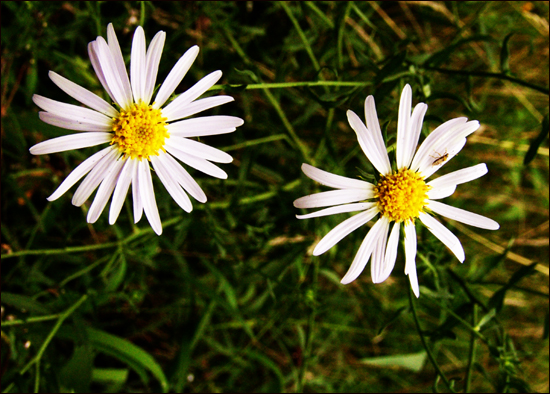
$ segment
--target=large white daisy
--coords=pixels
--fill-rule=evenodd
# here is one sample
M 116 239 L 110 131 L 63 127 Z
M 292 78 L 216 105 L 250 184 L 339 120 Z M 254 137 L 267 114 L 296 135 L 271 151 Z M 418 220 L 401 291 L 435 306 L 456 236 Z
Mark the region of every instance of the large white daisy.
M 194 45 L 181 57 L 165 79 L 151 104 L 166 34 L 162 31 L 157 33 L 147 49 L 143 28 L 139 25 L 134 34 L 131 52 L 130 78 L 127 71 L 113 26 L 109 24 L 107 28 L 107 41 L 101 36 L 88 44 L 88 53 L 98 78 L 114 104 L 112 105 L 95 94 L 51 71 L 49 75 L 52 81 L 67 94 L 90 108 L 63 103 L 35 94 L 32 101 L 46 112 L 39 112 L 40 120 L 53 125 L 81 132 L 44 141 L 30 148 L 30 152 L 36 155 L 53 153 L 110 143 L 109 146 L 91 156 L 75 168 L 47 200 L 54 201 L 88 173 L 73 195 L 72 204 L 80 207 L 99 186 L 87 216 L 87 222 L 94 223 L 103 211 L 109 199 L 113 195 L 109 213 L 109 223 L 113 224 L 118 217 L 130 185 L 132 186 L 134 221 L 139 222 L 143 211 L 154 231 L 160 235 L 162 227 L 154 195 L 150 164 L 169 193 L 181 208 L 188 212 L 192 211 L 192 204 L 186 192 L 202 203 L 208 199 L 198 184 L 179 163 L 177 159 L 198 170 L 214 177 L 225 179 L 228 174 L 210 162 L 227 163 L 232 161 L 231 155 L 189 138 L 234 132 L 244 121 L 234 116 L 210 116 L 181 120 L 207 109 L 233 101 L 232 97 L 224 95 L 197 99 L 221 78 L 222 72 L 218 70 L 204 77 L 188 90 L 163 107 L 183 78 L 198 55 L 199 47 Z
M 392 169 L 382 135 L 377 115 L 373 96 L 367 97 L 365 104 L 366 126 L 352 110 L 347 111 L 348 120 L 357 135 L 360 146 L 369 160 L 380 174 L 379 180 L 376 185 L 363 180 L 349 178 L 333 174 L 304 163 L 301 168 L 308 177 L 324 185 L 337 189 L 306 196 L 293 201 L 296 208 L 308 208 L 331 207 L 303 215 L 296 215 L 299 220 L 347 212 L 362 211 L 341 223 L 324 236 L 314 249 L 313 256 L 321 255 L 346 236 L 378 215 L 378 219 L 366 235 L 348 271 L 340 283 L 347 284 L 355 280 L 371 259 L 371 275 L 373 283 L 381 283 L 388 278 L 395 265 L 400 231 L 403 227 L 405 250 L 405 274 L 409 276 L 411 286 L 415 296 L 420 296 L 415 261 L 417 247 L 415 220 L 419 219 L 438 239 L 444 243 L 462 263 L 465 258 L 463 247 L 455 235 L 431 215 L 435 213 L 466 224 L 485 229 L 496 230 L 500 225 L 493 220 L 437 201 L 454 193 L 457 185 L 476 179 L 487 173 L 487 165 L 479 164 L 453 172 L 427 182 L 428 178 L 460 151 L 466 143 L 466 137 L 478 129 L 479 121 L 469 121 L 465 118 L 455 118 L 440 125 L 426 138 L 415 153 L 427 107 L 425 103 L 418 103 L 411 114 L 412 91 L 408 83 L 403 90 L 400 101 L 398 119 L 396 153 L 396 170 Z

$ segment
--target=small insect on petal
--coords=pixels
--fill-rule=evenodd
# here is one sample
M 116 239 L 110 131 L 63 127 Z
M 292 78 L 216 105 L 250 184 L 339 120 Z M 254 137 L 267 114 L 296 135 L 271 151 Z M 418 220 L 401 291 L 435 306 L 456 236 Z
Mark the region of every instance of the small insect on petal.
M 435 160 L 433 161 L 432 166 L 437 166 L 443 163 L 448 159 L 449 155 L 449 154 L 446 149 L 445 152 L 443 155 L 439 155 L 439 153 L 437 157 L 434 157 Z

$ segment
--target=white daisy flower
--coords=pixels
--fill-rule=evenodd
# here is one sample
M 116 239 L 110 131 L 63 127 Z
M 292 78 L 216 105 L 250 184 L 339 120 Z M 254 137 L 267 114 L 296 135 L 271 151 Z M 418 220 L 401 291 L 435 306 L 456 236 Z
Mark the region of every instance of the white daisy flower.
M 99 186 L 87 216 L 87 223 L 95 223 L 113 194 L 108 223 L 113 224 L 118 217 L 130 185 L 132 186 L 134 221 L 138 222 L 144 212 L 154 231 L 160 235 L 162 227 L 154 195 L 150 164 L 169 193 L 181 208 L 188 212 L 192 211 L 192 204 L 186 192 L 202 203 L 208 199 L 198 184 L 179 163 L 177 159 L 198 170 L 214 177 L 226 179 L 228 174 L 210 162 L 229 163 L 233 160 L 229 154 L 189 138 L 230 133 L 243 124 L 243 119 L 231 116 L 210 116 L 181 120 L 202 111 L 233 101 L 232 97 L 224 95 L 197 99 L 221 78 L 222 72 L 218 70 L 204 77 L 188 90 L 163 107 L 190 68 L 199 53 L 199 46 L 193 46 L 179 59 L 158 90 L 155 100 L 151 103 L 166 34 L 162 31 L 157 33 L 147 49 L 143 28 L 139 25 L 134 34 L 131 52 L 130 78 L 127 71 L 113 26 L 109 24 L 107 28 L 107 42 L 102 36 L 89 43 L 88 50 L 92 65 L 101 83 L 113 102 L 114 106 L 88 90 L 51 71 L 49 75 L 52 81 L 67 94 L 90 108 L 58 102 L 39 95 L 32 96 L 34 103 L 45 111 L 38 113 L 41 120 L 52 125 L 81 132 L 38 143 L 29 150 L 35 156 L 110 143 L 108 147 L 94 154 L 75 168 L 47 200 L 54 201 L 88 173 L 73 195 L 72 204 L 80 207 Z
M 431 215 L 435 213 L 466 224 L 485 229 L 496 230 L 500 225 L 493 220 L 437 201 L 454 193 L 457 185 L 477 179 L 487 173 L 487 165 L 479 164 L 450 173 L 428 182 L 426 180 L 460 151 L 466 143 L 466 137 L 478 129 L 480 122 L 459 118 L 450 120 L 437 127 L 424 141 L 415 153 L 427 107 L 425 103 L 418 103 L 411 114 L 412 91 L 408 83 L 402 91 L 399 109 L 396 154 L 396 171 L 392 170 L 378 120 L 373 96 L 367 97 L 365 104 L 366 126 L 352 110 L 347 111 L 348 120 L 357 135 L 360 146 L 369 160 L 381 175 L 376 185 L 362 180 L 349 178 L 333 174 L 304 163 L 301 168 L 308 177 L 324 185 L 337 189 L 306 196 L 293 201 L 296 208 L 308 208 L 331 207 L 303 215 L 296 215 L 300 220 L 346 212 L 362 211 L 341 223 L 324 236 L 314 249 L 313 255 L 317 256 L 323 254 L 346 236 L 379 214 L 379 218 L 366 235 L 348 271 L 340 283 L 347 284 L 355 280 L 371 259 L 371 275 L 374 283 L 381 283 L 388 278 L 394 267 L 396 260 L 400 229 L 404 229 L 405 253 L 405 274 L 409 276 L 411 286 L 415 296 L 420 296 L 415 261 L 417 247 L 415 220 L 419 219 L 438 239 L 444 243 L 462 263 L 465 258 L 464 250 L 458 238 Z

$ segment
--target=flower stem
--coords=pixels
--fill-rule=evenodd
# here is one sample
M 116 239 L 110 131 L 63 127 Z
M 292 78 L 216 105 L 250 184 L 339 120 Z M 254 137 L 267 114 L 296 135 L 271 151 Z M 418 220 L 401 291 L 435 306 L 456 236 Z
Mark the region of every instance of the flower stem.
M 438 376 L 442 378 L 449 391 L 455 392 L 452 387 L 449 381 L 444 374 L 440 368 L 433 355 L 430 349 L 422 332 L 418 318 L 415 303 L 414 304 L 412 289 L 409 289 L 409 299 L 416 327 L 423 345 L 431 362 L 435 369 Z
M 471 387 L 472 373 L 473 369 L 473 365 L 475 361 L 476 351 L 476 336 L 473 332 L 471 333 L 470 342 L 469 354 L 468 365 L 466 375 L 464 392 L 469 394 Z M 472 326 L 476 327 L 477 323 L 477 319 L 478 305 L 474 303 L 472 311 Z

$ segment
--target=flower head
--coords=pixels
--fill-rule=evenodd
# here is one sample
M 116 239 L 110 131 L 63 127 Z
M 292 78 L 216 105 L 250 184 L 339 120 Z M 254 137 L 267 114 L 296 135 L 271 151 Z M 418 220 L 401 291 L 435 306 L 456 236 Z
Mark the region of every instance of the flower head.
M 206 174 L 223 179 L 227 178 L 227 174 L 211 162 L 229 163 L 233 158 L 226 153 L 189 138 L 230 133 L 243 124 L 243 119 L 231 116 L 210 116 L 181 120 L 208 109 L 233 101 L 233 97 L 221 95 L 196 100 L 222 77 L 222 71 L 212 72 L 168 104 L 164 106 L 191 66 L 199 52 L 198 46 L 191 47 L 179 60 L 165 79 L 151 104 L 166 34 L 162 31 L 157 33 L 147 49 L 143 29 L 139 25 L 134 34 L 131 52 L 130 77 L 127 71 L 113 26 L 109 24 L 107 30 L 107 42 L 102 36 L 89 43 L 88 50 L 92 65 L 99 80 L 113 102 L 114 106 L 88 90 L 51 71 L 49 75 L 52 81 L 66 93 L 89 108 L 59 102 L 35 94 L 32 101 L 46 112 L 39 112 L 40 119 L 49 124 L 81 132 L 38 143 L 29 149 L 33 155 L 46 154 L 110 143 L 108 147 L 94 154 L 75 168 L 48 199 L 52 201 L 58 198 L 83 177 L 88 174 L 75 192 L 72 202 L 76 207 L 82 205 L 99 186 L 86 220 L 91 224 L 97 220 L 112 194 L 108 223 L 113 224 L 118 217 L 130 185 L 132 186 L 134 220 L 138 223 L 144 211 L 155 233 L 161 235 L 162 227 L 153 189 L 150 164 L 169 193 L 182 209 L 189 212 L 193 209 L 186 192 L 202 203 L 208 200 L 201 188 L 176 159 Z
M 341 282 L 347 284 L 355 280 L 371 259 L 371 275 L 374 283 L 381 283 L 389 277 L 395 265 L 400 231 L 403 227 L 405 248 L 405 273 L 409 278 L 413 292 L 418 298 L 419 290 L 415 261 L 417 247 L 415 222 L 418 218 L 438 239 L 442 241 L 462 263 L 465 258 L 464 251 L 458 238 L 431 215 L 435 213 L 463 223 L 485 229 L 495 230 L 500 227 L 494 220 L 435 201 L 453 194 L 457 185 L 476 179 L 487 173 L 486 164 L 480 164 L 453 172 L 427 182 L 425 180 L 455 156 L 465 145 L 466 137 L 478 129 L 479 121 L 469 121 L 465 118 L 456 118 L 439 125 L 416 150 L 427 105 L 423 103 L 417 104 L 411 114 L 412 90 L 407 83 L 402 92 L 399 108 L 396 151 L 396 168 L 392 170 L 378 120 L 373 96 L 366 97 L 365 106 L 366 126 L 352 110 L 347 111 L 348 121 L 356 133 L 362 150 L 380 175 L 377 184 L 332 174 L 304 163 L 302 169 L 306 176 L 324 185 L 337 189 L 302 197 L 293 202 L 296 208 L 310 208 L 331 207 L 296 217 L 303 219 L 340 213 L 362 211 L 341 223 L 324 236 L 314 249 L 313 255 L 320 255 L 328 250 L 346 236 L 378 215 L 378 219 L 366 235 L 348 271 Z

